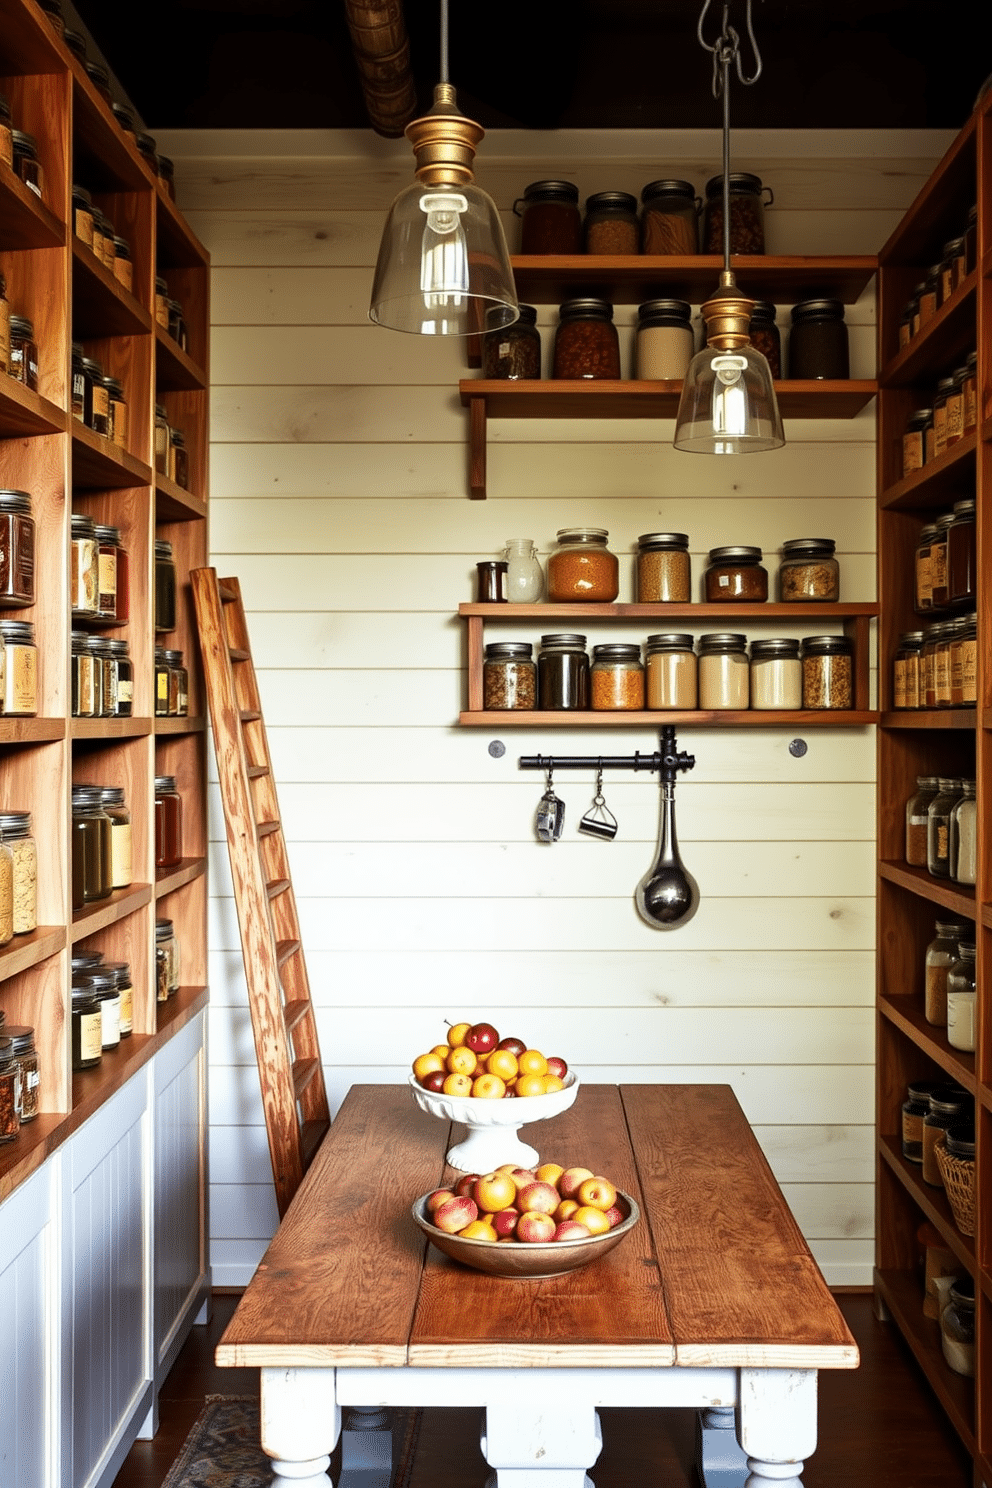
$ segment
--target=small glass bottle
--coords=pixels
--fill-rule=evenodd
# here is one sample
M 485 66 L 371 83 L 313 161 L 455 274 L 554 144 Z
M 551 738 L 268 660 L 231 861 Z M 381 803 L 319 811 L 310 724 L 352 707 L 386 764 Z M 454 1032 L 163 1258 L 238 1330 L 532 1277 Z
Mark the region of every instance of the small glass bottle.
M 116 669 L 116 697 L 114 711 L 114 717 L 131 717 L 133 712 L 133 666 L 128 650 L 128 644 L 126 640 L 111 639 L 106 644 L 114 661 Z
M 72 988 L 72 1067 L 75 1072 L 99 1066 L 102 1058 L 102 1019 L 100 1005 L 86 979 L 88 983 Z
M 927 813 L 927 870 L 934 877 L 949 878 L 951 871 L 950 848 L 950 819 L 952 808 L 961 795 L 961 781 L 956 778 L 939 777 L 937 795 L 931 800 Z
M 922 1177 L 928 1185 L 943 1189 L 943 1180 L 936 1158 L 937 1142 L 950 1128 L 970 1119 L 973 1108 L 972 1100 L 957 1083 L 943 1083 L 930 1093 L 928 1100 L 928 1112 L 924 1119 L 923 1136 L 923 1156 Z
M 621 191 L 604 191 L 586 198 L 583 228 L 585 252 L 590 255 L 629 256 L 636 255 L 639 250 L 639 228 L 636 197 Z
M 750 679 L 746 636 L 739 633 L 713 633 L 699 637 L 698 646 L 699 708 L 704 711 L 723 710 L 746 710 L 750 704 Z
M 802 668 L 799 655 L 800 643 L 796 638 L 754 640 L 751 644 L 750 680 L 750 706 L 756 709 L 783 710 L 799 710 L 802 705 Z
M 178 866 L 182 861 L 182 800 L 176 788 L 175 776 L 157 776 L 155 780 L 155 868 L 160 869 Z
M 11 314 L 9 318 L 9 330 L 10 344 L 8 374 L 34 392 L 38 390 L 39 374 L 39 356 L 33 324 L 27 317 Z
M 0 1144 L 5 1144 L 16 1139 L 20 1130 L 19 1103 L 19 1073 L 14 1054 L 13 1038 L 5 1034 L 0 1034 Z
M 708 567 L 704 575 L 706 602 L 765 602 L 768 597 L 768 572 L 762 565 L 762 551 L 760 547 L 742 546 L 726 546 L 710 550 Z
M 91 193 L 79 184 L 72 184 L 71 197 L 73 228 L 74 235 L 87 246 L 93 248 L 94 217 Z
M 482 344 L 482 369 L 484 378 L 499 380 L 538 380 L 541 375 L 541 337 L 536 325 L 537 312 L 534 306 L 520 304 L 518 321 L 508 326 L 484 333 Z
M 961 782 L 961 793 L 952 810 L 950 821 L 951 851 L 951 875 L 957 883 L 974 885 L 977 877 L 977 818 L 976 781 L 964 778 Z
M 104 786 L 101 791 L 102 806 L 111 823 L 110 839 L 111 883 L 112 889 L 128 888 L 133 880 L 133 859 L 131 814 L 126 804 L 124 788 Z
M 169 668 L 167 717 L 183 717 L 188 715 L 188 672 L 183 660 L 183 651 L 176 649 L 165 649 L 165 659 Z
M 613 322 L 613 306 L 606 300 L 587 297 L 571 299 L 559 307 L 559 322 L 555 336 L 552 374 L 555 379 L 574 380 L 619 379 L 621 375 L 618 333 Z
M 94 519 L 86 515 L 74 513 L 71 517 L 70 601 L 73 619 L 85 621 L 96 619 L 99 614 L 100 589 L 99 546 Z
M 521 220 L 521 240 L 520 251 L 522 255 L 575 255 L 583 252 L 582 229 L 578 187 L 567 181 L 548 180 L 531 183 L 525 188 L 523 197 L 514 202 L 513 211 Z
M 933 422 L 934 456 L 938 457 L 944 453 L 947 447 L 947 400 L 954 387 L 953 377 L 945 377 L 938 380 L 933 406 Z
M 486 644 L 483 668 L 483 706 L 485 710 L 533 710 L 536 706 L 536 667 L 532 657 L 532 644 L 524 642 L 500 642 Z
M 592 710 L 627 711 L 643 710 L 645 704 L 645 679 L 639 646 L 623 643 L 609 643 L 593 647 L 593 660 L 590 673 L 590 701 Z
M 964 1052 L 975 1052 L 976 974 L 976 946 L 972 943 L 963 940 L 958 947 L 959 956 L 947 971 L 947 987 L 946 1026 L 948 1043 L 954 1048 Z
M 8 811 L 0 813 L 0 837 L 12 854 L 12 931 L 15 936 L 33 932 L 37 927 L 37 884 L 38 870 L 37 847 L 32 831 L 31 813 L 27 811 Z
M 692 635 L 685 633 L 660 633 L 647 636 L 646 645 L 646 704 L 649 709 L 689 711 L 698 708 L 698 668 Z
M 976 502 L 974 496 L 954 502 L 950 521 L 945 532 L 947 605 L 953 608 L 969 608 L 975 605 L 977 594 Z
M 924 638 L 923 631 L 906 632 L 901 635 L 893 666 L 893 688 L 892 705 L 894 709 L 916 709 L 921 706 L 920 689 L 920 656 Z
M 648 184 L 641 190 L 641 253 L 648 255 L 671 256 L 695 256 L 698 251 L 698 213 L 700 204 L 692 184 L 688 181 L 676 179 L 661 179 Z
M 903 478 L 924 467 L 928 457 L 928 448 L 932 445 L 933 431 L 933 407 L 916 409 L 909 420 L 902 438 L 902 458 L 901 471 Z
M 913 1081 L 908 1086 L 906 1099 L 902 1107 L 902 1154 L 908 1161 L 921 1164 L 923 1160 L 923 1124 L 929 1109 L 929 1093 L 940 1085 L 937 1081 Z
M 176 597 L 177 581 L 175 560 L 171 541 L 156 538 L 154 548 L 154 625 L 156 633 L 172 632 L 176 626 Z
M 691 599 L 691 564 L 688 535 L 681 533 L 647 533 L 638 538 L 636 578 L 637 600 L 641 603 L 689 603 Z
M 130 581 L 129 554 L 123 544 L 120 531 L 117 527 L 101 524 L 94 524 L 98 547 L 99 618 L 120 625 L 125 624 L 129 621 Z
M 30 494 L 24 491 L 3 488 L 0 492 L 0 607 L 23 607 L 35 603 L 35 525 Z
M 801 644 L 801 654 L 803 673 L 803 708 L 848 710 L 854 707 L 853 680 L 853 644 L 848 637 L 841 635 L 806 637 Z
M 782 374 L 781 345 L 781 338 L 776 319 L 776 308 L 774 303 L 758 301 L 754 303 L 749 328 L 751 345 L 766 358 L 773 379 L 780 379 Z
M 965 379 L 962 386 L 962 431 L 963 437 L 977 428 L 977 351 L 973 351 L 968 354 L 965 365 Z
M 174 482 L 185 490 L 189 488 L 189 457 L 185 442 L 185 436 L 183 431 L 171 426 L 169 432 L 170 443 L 169 466 L 169 475 Z
M 676 299 L 655 299 L 639 305 L 635 344 L 635 378 L 642 380 L 682 380 L 686 376 L 694 351 L 694 335 L 691 322 L 691 307 L 688 301 Z
M 35 716 L 38 705 L 38 663 L 34 623 L 10 620 L 0 620 L 0 634 L 5 652 L 4 683 L 4 712 L 9 716 Z
M 849 376 L 848 330 L 844 318 L 844 305 L 838 300 L 821 299 L 805 301 L 794 306 L 791 313 L 792 323 L 789 339 L 789 377 L 795 380 L 846 380 Z
M 925 280 L 920 287 L 919 300 L 919 324 L 920 328 L 924 327 L 934 316 L 938 307 L 940 291 L 940 267 L 939 262 L 928 269 Z
M 967 1377 L 973 1377 L 975 1372 L 975 1291 L 973 1279 L 969 1276 L 955 1278 L 949 1289 L 949 1302 L 941 1313 L 940 1324 L 942 1353 L 947 1364 L 955 1373 Z
M 779 577 L 780 601 L 785 602 L 836 602 L 839 598 L 839 564 L 835 556 L 835 541 L 824 538 L 790 540 L 783 543 Z
M 759 177 L 745 172 L 729 173 L 730 253 L 748 255 L 764 254 L 765 246 L 763 192 L 767 190 L 770 204 L 774 199 L 770 188 L 764 188 Z M 713 177 L 706 183 L 701 250 L 704 254 L 722 254 L 724 247 L 723 218 L 723 175 Z
M 101 716 L 102 710 L 102 670 L 90 645 L 90 637 L 87 632 L 73 631 L 71 635 L 71 716 L 84 718 Z
M 936 935 L 927 947 L 925 955 L 925 975 L 924 1008 L 926 1021 L 934 1026 L 945 1027 L 947 1019 L 947 978 L 948 970 L 958 958 L 958 948 L 961 941 L 974 933 L 972 924 L 964 921 L 937 921 L 935 927 Z
M 12 1050 L 18 1073 L 18 1116 L 21 1125 L 27 1124 L 38 1116 L 40 1108 L 40 1067 L 35 1041 L 35 1028 L 28 1026 L 15 1026 L 5 1025 L 2 1032 L 12 1040 Z
M 154 469 L 158 473 L 168 477 L 170 466 L 170 428 L 166 411 L 162 405 L 156 404 L 154 419 Z
M 11 130 L 12 139 L 13 171 L 36 197 L 42 198 L 44 194 L 44 171 L 38 157 L 37 142 L 35 136 L 25 131 Z
M 108 436 L 117 447 L 126 449 L 128 440 L 128 407 L 124 395 L 122 381 L 108 374 L 104 376 L 104 385 L 108 400 Z
M 541 599 L 544 588 L 544 576 L 534 543 L 529 539 L 509 539 L 505 545 L 504 556 L 507 562 L 506 585 L 506 597 L 509 603 L 533 603 Z
M 555 547 L 547 561 L 547 597 L 551 603 L 610 602 L 616 600 L 619 589 L 619 560 L 608 548 L 608 533 L 606 529 L 582 527 L 559 529 Z
M 541 710 L 558 711 L 586 710 L 589 706 L 589 660 L 586 648 L 586 636 L 576 633 L 553 633 L 542 636 L 537 660 L 538 682 L 538 706 Z
M 158 991 L 157 1001 L 165 1001 L 179 990 L 180 982 L 180 950 L 172 919 L 156 920 L 156 952 Z
M 108 437 L 110 429 L 109 416 L 109 395 L 105 386 L 103 366 L 95 359 L 84 355 L 83 366 L 87 376 L 90 393 L 86 422 L 93 432 L 103 437 Z

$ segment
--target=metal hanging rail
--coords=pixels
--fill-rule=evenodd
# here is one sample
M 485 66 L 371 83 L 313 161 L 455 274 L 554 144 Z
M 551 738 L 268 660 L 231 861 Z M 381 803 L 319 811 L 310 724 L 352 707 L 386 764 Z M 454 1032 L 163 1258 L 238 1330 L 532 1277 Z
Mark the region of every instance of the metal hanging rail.
M 674 781 L 678 771 L 691 770 L 695 764 L 695 757 L 677 749 L 675 725 L 664 725 L 660 730 L 660 749 L 649 755 L 636 752 L 632 755 L 588 755 L 584 756 L 540 755 L 522 756 L 517 765 L 522 769 L 549 770 L 590 768 L 658 772 L 663 781 Z

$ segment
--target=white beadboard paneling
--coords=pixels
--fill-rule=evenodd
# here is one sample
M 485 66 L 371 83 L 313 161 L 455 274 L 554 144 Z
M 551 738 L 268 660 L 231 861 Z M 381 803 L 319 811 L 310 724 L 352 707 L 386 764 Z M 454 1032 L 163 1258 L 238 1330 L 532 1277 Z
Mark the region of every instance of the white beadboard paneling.
M 784 1196 L 806 1237 L 829 1239 L 836 1235 L 865 1239 L 873 1235 L 874 1184 L 810 1183 L 800 1184 L 786 1183 L 781 1185 Z

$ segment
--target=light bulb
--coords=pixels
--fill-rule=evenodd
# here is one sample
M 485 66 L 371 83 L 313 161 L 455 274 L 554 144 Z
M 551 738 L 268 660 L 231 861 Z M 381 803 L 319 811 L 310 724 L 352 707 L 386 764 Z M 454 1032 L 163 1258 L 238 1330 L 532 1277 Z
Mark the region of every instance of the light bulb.
M 460 307 L 469 288 L 469 270 L 467 245 L 460 215 L 467 210 L 468 204 L 463 194 L 449 193 L 424 193 L 419 204 L 427 219 L 423 232 L 421 256 L 421 286 L 427 310 Z

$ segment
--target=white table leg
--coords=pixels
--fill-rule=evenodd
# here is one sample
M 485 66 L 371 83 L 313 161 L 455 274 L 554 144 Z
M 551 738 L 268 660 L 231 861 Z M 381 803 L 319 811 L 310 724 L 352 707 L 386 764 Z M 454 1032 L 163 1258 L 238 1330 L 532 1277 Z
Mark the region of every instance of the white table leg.
M 340 1431 L 340 1409 L 335 1398 L 335 1370 L 314 1368 L 291 1369 L 262 1368 L 261 1373 L 261 1446 L 272 1460 L 273 1488 L 291 1484 L 296 1488 L 333 1488 L 327 1470 Z
M 704 1408 L 697 1413 L 697 1469 L 705 1488 L 744 1488 L 748 1475 L 747 1459 L 736 1438 L 735 1408 L 730 1406 Z
M 585 1470 L 596 1461 L 603 1446 L 599 1417 L 591 1406 L 571 1403 L 564 1397 L 547 1399 L 543 1405 L 500 1404 L 487 1406 L 484 1431 L 481 1441 L 483 1455 L 495 1471 L 497 1488 L 593 1488 Z
M 738 1414 L 738 1433 L 740 1444 L 746 1453 L 750 1475 L 746 1481 L 746 1488 L 766 1488 L 770 1482 L 781 1488 L 802 1488 L 801 1475 L 805 1461 L 815 1450 L 817 1439 L 817 1375 L 815 1370 L 741 1369 Z

